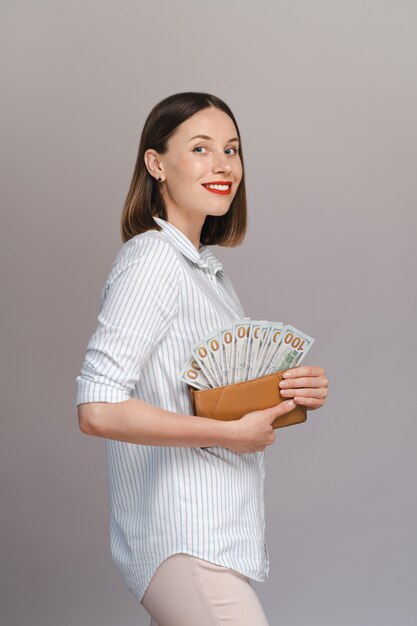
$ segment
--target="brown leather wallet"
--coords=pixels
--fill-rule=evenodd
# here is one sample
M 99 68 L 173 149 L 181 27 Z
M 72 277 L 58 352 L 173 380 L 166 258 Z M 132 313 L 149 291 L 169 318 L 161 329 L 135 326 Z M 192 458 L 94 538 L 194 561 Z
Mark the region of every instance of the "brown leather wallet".
M 239 419 L 249 412 L 272 407 L 288 399 L 281 396 L 279 384 L 286 370 L 277 372 L 249 380 L 204 390 L 198 390 L 188 385 L 190 393 L 194 414 L 198 416 L 227 421 Z M 294 409 L 275 419 L 272 425 L 274 429 L 304 422 L 307 418 L 307 411 L 305 406 L 297 405 Z

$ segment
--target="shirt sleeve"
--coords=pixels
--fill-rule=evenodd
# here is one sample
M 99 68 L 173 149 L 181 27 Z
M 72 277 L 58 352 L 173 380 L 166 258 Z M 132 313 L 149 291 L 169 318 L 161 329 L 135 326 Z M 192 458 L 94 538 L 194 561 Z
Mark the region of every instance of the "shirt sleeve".
M 126 243 L 121 249 L 113 264 L 112 269 L 103 289 L 95 331 L 88 341 L 87 348 L 80 375 L 76 377 L 76 405 L 88 402 L 119 402 L 132 398 L 132 392 L 141 374 L 141 370 L 155 346 L 167 332 L 178 310 L 181 269 L 177 255 L 169 243 L 155 237 L 137 237 Z

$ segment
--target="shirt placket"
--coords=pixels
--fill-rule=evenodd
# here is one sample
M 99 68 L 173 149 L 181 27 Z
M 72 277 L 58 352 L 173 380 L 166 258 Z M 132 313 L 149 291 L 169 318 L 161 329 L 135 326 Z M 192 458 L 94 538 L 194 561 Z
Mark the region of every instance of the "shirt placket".
M 219 285 L 215 274 L 211 272 L 209 272 L 209 278 L 213 285 L 217 293 L 221 299 L 223 303 L 235 318 L 240 319 L 240 316 L 238 312 L 232 307 L 231 307 L 226 299 L 222 290 Z

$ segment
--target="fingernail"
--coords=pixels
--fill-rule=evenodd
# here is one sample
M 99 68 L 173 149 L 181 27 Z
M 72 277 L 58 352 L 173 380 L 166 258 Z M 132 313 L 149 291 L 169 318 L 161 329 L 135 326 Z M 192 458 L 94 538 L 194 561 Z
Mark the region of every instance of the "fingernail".
M 294 400 L 289 400 L 288 402 L 288 406 L 293 407 L 295 407 L 296 403 L 295 404 Z
M 283 374 L 283 378 L 287 378 L 291 376 L 291 372 L 286 372 Z

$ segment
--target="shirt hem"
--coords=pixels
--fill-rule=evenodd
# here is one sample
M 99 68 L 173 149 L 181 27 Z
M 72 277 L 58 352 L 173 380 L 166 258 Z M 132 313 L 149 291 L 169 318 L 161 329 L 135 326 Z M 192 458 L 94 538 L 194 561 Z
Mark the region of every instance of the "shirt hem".
M 229 568 L 257 582 L 265 582 L 268 577 L 269 571 L 269 559 L 267 558 L 263 571 L 259 570 L 257 572 L 253 570 L 250 571 L 243 566 L 238 566 L 232 565 L 226 560 L 220 557 L 212 559 L 207 558 L 207 554 L 190 549 L 187 547 L 181 547 L 168 552 L 160 558 L 148 564 L 153 573 L 141 584 L 131 576 L 121 570 L 122 575 L 128 588 L 135 597 L 141 602 L 150 583 L 154 574 L 161 563 L 169 557 L 179 553 L 183 553 L 200 558 L 215 564 Z M 266 557 L 267 553 L 266 545 L 264 546 Z

